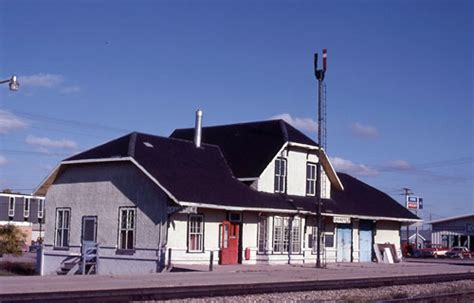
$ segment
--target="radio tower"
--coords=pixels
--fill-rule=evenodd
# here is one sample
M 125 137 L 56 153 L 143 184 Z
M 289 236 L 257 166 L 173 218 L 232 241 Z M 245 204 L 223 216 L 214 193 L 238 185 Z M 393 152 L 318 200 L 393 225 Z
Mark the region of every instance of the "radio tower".
M 327 49 L 323 49 L 322 53 L 323 59 L 323 68 L 318 70 L 317 66 L 318 64 L 318 54 L 315 52 L 314 59 L 314 66 L 316 79 L 318 80 L 318 147 L 317 178 L 316 182 L 317 208 L 317 239 L 316 243 L 317 247 L 316 260 L 316 267 L 321 269 L 321 240 L 322 218 L 321 214 L 322 210 L 322 185 L 321 181 L 322 177 L 321 171 L 322 148 L 325 148 L 326 143 L 325 110 L 326 106 L 324 101 L 325 99 L 324 78 L 327 67 Z

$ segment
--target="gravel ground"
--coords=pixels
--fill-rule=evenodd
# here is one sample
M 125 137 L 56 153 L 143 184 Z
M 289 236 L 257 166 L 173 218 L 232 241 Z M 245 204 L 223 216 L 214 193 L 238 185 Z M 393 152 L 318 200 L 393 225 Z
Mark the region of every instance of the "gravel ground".
M 194 298 L 174 300 L 158 301 L 145 301 L 149 302 L 197 303 L 206 302 L 299 302 L 303 301 L 310 302 L 321 302 L 330 303 L 349 302 L 353 303 L 360 302 L 372 302 L 378 300 L 396 299 L 420 296 L 425 296 L 433 294 L 443 294 L 467 291 L 474 291 L 474 280 L 460 280 L 462 281 L 431 284 L 410 285 L 372 288 L 323 291 L 312 291 L 279 293 L 272 293 L 255 295 L 237 296 Z

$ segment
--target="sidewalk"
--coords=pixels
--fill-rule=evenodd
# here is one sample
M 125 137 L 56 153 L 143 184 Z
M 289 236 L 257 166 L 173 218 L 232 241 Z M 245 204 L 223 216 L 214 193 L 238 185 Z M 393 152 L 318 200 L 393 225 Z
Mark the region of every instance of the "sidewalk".
M 255 265 L 215 266 L 213 272 L 207 272 L 207 266 L 185 266 L 193 272 L 179 272 L 148 274 L 128 276 L 103 276 L 99 275 L 83 276 L 26 276 L 0 277 L 0 301 L 2 295 L 13 294 L 22 294 L 106 290 L 114 290 L 156 288 L 189 287 L 207 285 L 249 284 L 304 281 L 342 280 L 347 279 L 386 277 L 427 275 L 437 274 L 474 272 L 474 266 L 469 266 L 410 262 L 394 264 L 360 263 L 329 264 L 327 268 L 321 269 L 314 268 L 314 265 L 299 266 L 281 265 Z

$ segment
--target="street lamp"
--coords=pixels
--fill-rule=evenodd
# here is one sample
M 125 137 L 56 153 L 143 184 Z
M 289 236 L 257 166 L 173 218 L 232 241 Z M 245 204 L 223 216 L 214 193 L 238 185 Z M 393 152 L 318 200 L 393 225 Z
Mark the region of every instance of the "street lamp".
M 17 91 L 19 88 L 19 83 L 17 78 L 18 77 L 14 75 L 9 79 L 0 81 L 0 84 L 7 83 L 9 83 L 9 87 L 11 91 Z

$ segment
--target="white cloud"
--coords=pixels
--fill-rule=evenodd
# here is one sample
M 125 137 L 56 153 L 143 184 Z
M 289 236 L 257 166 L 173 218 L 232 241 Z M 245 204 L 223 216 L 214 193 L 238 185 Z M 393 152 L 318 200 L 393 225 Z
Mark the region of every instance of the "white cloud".
M 0 155 L 0 166 L 1 166 L 7 163 L 7 160 L 4 156 Z
M 356 164 L 349 160 L 337 157 L 330 157 L 331 162 L 334 167 L 337 171 L 345 172 L 353 175 L 366 176 L 373 176 L 378 175 L 378 171 L 363 164 Z
M 67 86 L 61 89 L 60 92 L 66 94 L 76 93 L 81 91 L 81 88 L 79 86 L 75 85 L 71 86 Z
M 18 78 L 19 84 L 23 86 L 38 87 L 49 88 L 54 87 L 60 84 L 64 81 L 64 77 L 62 75 L 58 74 L 39 73 L 37 74 L 25 76 L 19 76 Z
M 386 166 L 387 168 L 395 170 L 404 170 L 404 171 L 413 169 L 413 166 L 408 162 L 404 160 L 395 160 L 388 162 L 388 164 Z
M 353 123 L 350 127 L 352 134 L 359 137 L 370 138 L 375 138 L 379 136 L 379 132 L 377 128 L 370 126 L 360 124 L 362 123 L 357 122 Z
M 47 137 L 38 137 L 30 135 L 28 135 L 25 141 L 26 143 L 31 145 L 38 146 L 43 150 L 41 151 L 47 152 L 46 148 L 51 147 L 55 148 L 74 149 L 77 147 L 77 143 L 75 141 L 63 139 L 59 140 L 54 140 Z
M 316 133 L 318 128 L 317 126 L 317 122 L 314 120 L 310 118 L 305 118 L 293 117 L 288 113 L 283 113 L 271 117 L 270 119 L 281 119 L 285 121 L 293 126 L 298 129 Z
M 21 128 L 25 128 L 27 125 L 27 123 L 12 113 L 0 109 L 0 134 L 6 134 L 13 130 Z

